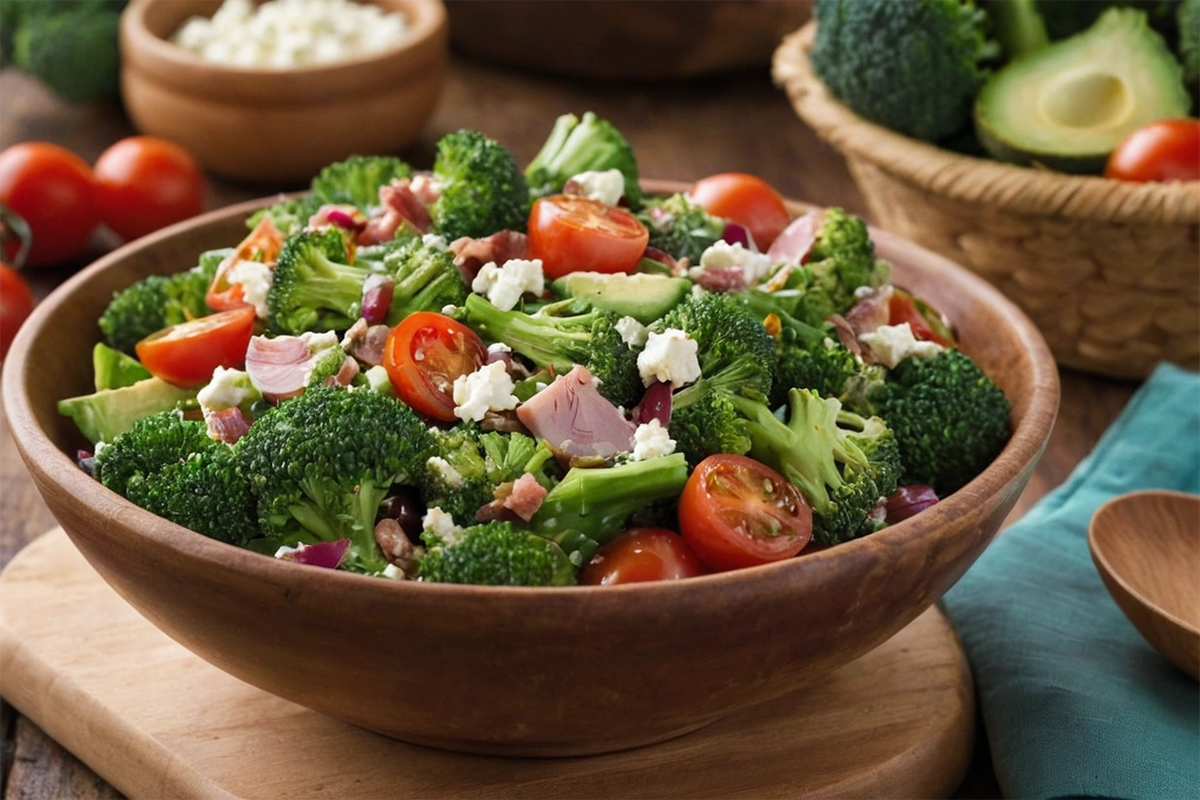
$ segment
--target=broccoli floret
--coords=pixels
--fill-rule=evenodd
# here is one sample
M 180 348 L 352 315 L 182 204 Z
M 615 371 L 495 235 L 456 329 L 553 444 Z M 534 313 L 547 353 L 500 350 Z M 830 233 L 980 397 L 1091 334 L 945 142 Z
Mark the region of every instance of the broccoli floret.
M 190 456 L 214 443 L 208 435 L 205 423 L 199 420 L 185 419 L 180 411 L 163 411 L 139 419 L 126 431 L 98 450 L 96 454 L 96 476 L 104 486 L 124 496 L 128 496 L 128 487 L 131 482 L 155 473 L 172 463 L 181 463 Z
M 583 172 L 619 169 L 625 180 L 625 196 L 631 206 L 637 209 L 641 199 L 637 163 L 632 146 L 612 124 L 588 110 L 581 119 L 570 113 L 558 117 L 548 138 L 538 153 L 525 169 L 524 175 L 532 195 L 538 197 L 561 192 L 568 179 Z
M 438 140 L 433 173 L 440 186 L 439 198 L 429 206 L 434 230 L 449 242 L 461 237 L 484 237 L 502 230 L 524 230 L 529 212 L 529 191 L 522 172 L 512 153 L 497 142 L 476 131 L 461 130 L 447 135 Z
M 118 38 L 120 12 L 125 3 L 106 0 L 30 0 L 4 0 L 3 36 L 6 44 L 11 41 L 11 60 L 20 69 L 41 81 L 65 102 L 78 103 L 118 97 L 120 61 Z
M 746 394 L 757 399 L 766 400 L 762 393 L 742 388 L 743 381 L 752 386 L 761 377 L 761 368 L 747 359 L 713 377 L 705 377 L 673 394 L 671 416 L 668 428 L 670 437 L 676 441 L 676 451 L 684 454 L 690 467 L 694 467 L 705 458 L 716 453 L 744 454 L 749 451 L 751 444 L 745 421 L 732 399 L 735 395 Z
M 421 473 L 433 445 L 425 423 L 405 404 L 368 390 L 316 385 L 257 419 L 238 443 L 244 472 L 251 477 L 251 485 L 257 499 L 260 526 L 268 536 L 294 537 L 305 532 L 325 542 L 347 538 L 352 541 L 344 563 L 353 571 L 378 574 L 388 565 L 373 536 L 379 506 L 394 484 L 412 484 Z
M 421 535 L 427 550 L 418 567 L 418 579 L 431 582 L 484 585 L 531 586 L 568 586 L 578 584 L 577 571 L 566 554 L 555 542 L 524 530 L 508 522 L 492 521 L 468 527 L 446 539 L 428 530 Z
M 697 353 L 702 375 L 710 377 L 744 360 L 748 360 L 757 369 L 755 375 L 745 377 L 744 387 L 769 395 L 771 384 L 771 363 L 774 356 L 774 341 L 759 320 L 742 306 L 736 298 L 725 293 L 705 293 L 691 294 L 651 326 L 651 330 L 660 332 L 669 329 L 681 330 L 698 343 Z
M 453 255 L 448 251 L 424 242 L 420 237 L 407 237 L 382 258 L 382 268 L 393 281 L 392 298 L 387 317 L 387 325 L 394 326 L 411 313 L 422 311 L 439 311 L 448 305 L 461 306 L 470 293 L 470 288 L 455 265 Z
M 692 202 L 683 194 L 675 194 L 665 198 L 648 200 L 636 215 L 649 232 L 648 246 L 657 248 L 677 259 L 687 258 L 693 263 L 697 263 L 705 250 L 722 238 L 726 224 L 725 220 L 711 214 Z
M 320 204 L 350 204 L 369 214 L 379 207 L 379 190 L 393 181 L 412 176 L 411 167 L 401 159 L 391 156 L 375 156 L 353 155 L 344 160 L 326 166 L 311 180 L 311 196 Z
M 257 211 L 247 219 L 247 227 L 252 231 L 264 217 L 270 217 L 277 229 L 286 237 L 291 235 L 304 228 L 312 216 L 316 214 L 322 204 L 321 200 L 310 193 L 298 197 L 287 199 Z
M 1011 435 L 1009 415 L 1011 404 L 1003 392 L 967 355 L 956 349 L 949 349 L 929 359 L 909 357 L 890 370 L 885 381 L 874 386 L 867 394 L 868 409 L 887 420 L 896 437 L 903 465 L 902 484 L 929 484 L 940 497 L 955 491 L 971 480 L 998 455 Z
M 115 349 L 132 354 L 137 343 L 147 336 L 169 326 L 207 315 L 213 312 L 206 304 L 205 297 L 215 275 L 217 266 L 228 250 L 205 252 L 196 268 L 167 276 L 151 275 L 116 293 L 98 321 L 107 344 Z
M 484 433 L 479 438 L 484 452 L 487 472 L 496 485 L 515 480 L 526 474 L 530 474 L 545 488 L 550 489 L 561 476 L 553 450 L 544 442 L 518 432 L 506 433 L 493 431 Z
M 814 9 L 817 30 L 811 57 L 812 67 L 828 89 L 857 114 L 905 135 L 932 142 L 951 135 L 971 124 L 971 108 L 985 75 L 981 63 L 993 55 L 994 45 L 986 39 L 986 15 L 972 3 L 959 0 L 819 0 Z
M 895 491 L 900 462 L 893 434 L 883 420 L 877 417 L 866 418 L 844 410 L 837 398 L 823 398 L 809 390 L 792 389 L 789 393 L 787 422 L 780 421 L 765 404 L 738 397 L 732 400 L 748 421 L 747 427 L 752 443 L 749 455 L 778 471 L 800 490 L 813 510 L 813 539 L 822 544 L 836 544 L 877 530 L 882 524 L 875 512 L 879 501 Z
M 677 497 L 688 479 L 687 461 L 681 452 L 667 456 L 628 462 L 611 467 L 597 468 L 572 467 L 560 482 L 550 490 L 530 522 L 531 530 L 559 541 L 565 550 L 582 564 L 593 555 L 596 547 L 616 537 L 634 512 L 650 504 Z
M 268 319 L 271 329 L 277 333 L 299 334 L 305 331 L 345 330 L 360 317 L 364 280 L 373 273 L 369 269 L 349 263 L 345 239 L 337 229 L 327 228 L 319 230 L 303 230 L 286 239 L 276 262 L 272 284 L 267 297 Z
M 465 302 L 466 323 L 486 338 L 503 342 L 541 368 L 552 368 L 557 374 L 566 374 L 576 364 L 583 364 L 599 382 L 598 391 L 615 405 L 631 406 L 642 396 L 644 389 L 637 366 L 637 354 L 622 338 L 617 328 L 620 315 L 593 306 L 585 300 L 571 298 L 545 305 L 532 315 L 518 310 L 502 311 L 479 295 L 471 294 Z

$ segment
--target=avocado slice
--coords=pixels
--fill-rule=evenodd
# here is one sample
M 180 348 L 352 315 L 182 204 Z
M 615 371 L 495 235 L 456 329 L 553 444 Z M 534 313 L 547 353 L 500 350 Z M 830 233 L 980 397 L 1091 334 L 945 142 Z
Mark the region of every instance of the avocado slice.
M 72 419 L 85 437 L 94 444 L 100 441 L 109 442 L 118 435 L 130 429 L 135 421 L 151 414 L 176 408 L 195 400 L 199 388 L 183 389 L 156 378 L 152 377 L 121 388 L 100 390 L 94 393 L 61 400 L 57 406 L 59 413 Z
M 1145 13 L 1130 8 L 1112 8 L 1103 13 L 1092 27 L 1079 34 L 1028 53 L 997 71 L 986 81 L 975 103 L 976 132 L 987 151 L 999 160 L 1025 165 L 1040 165 L 1063 172 L 1100 173 L 1110 153 L 1125 136 L 1145 124 L 1160 119 L 1186 116 L 1190 101 L 1183 84 L 1181 67 L 1160 36 L 1149 27 Z
M 620 273 L 574 272 L 552 281 L 551 288 L 558 294 L 587 300 L 597 307 L 615 312 L 623 316 L 629 316 L 644 324 L 648 324 L 658 319 L 685 298 L 691 289 L 692 283 L 689 279 L 649 273 Z
M 130 355 L 114 349 L 103 343 L 97 343 L 93 350 L 94 383 L 96 390 L 113 389 L 121 388 L 152 377 L 150 372 L 138 361 Z

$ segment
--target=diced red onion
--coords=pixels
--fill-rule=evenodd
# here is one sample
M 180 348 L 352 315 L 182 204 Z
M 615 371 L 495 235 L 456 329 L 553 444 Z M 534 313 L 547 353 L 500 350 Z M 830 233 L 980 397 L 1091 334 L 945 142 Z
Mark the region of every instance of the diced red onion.
M 77 466 L 84 472 L 90 476 L 95 476 L 95 458 L 92 452 L 80 448 L 76 453 Z
M 730 221 L 726 224 L 721 238 L 725 241 L 731 244 L 739 244 L 748 249 L 753 250 L 757 250 L 752 234 L 747 227 L 739 223 Z
M 336 208 L 330 208 L 326 214 L 326 218 L 330 224 L 352 231 L 358 231 L 363 227 L 363 223 L 356 219 L 344 209 Z
M 665 265 L 674 272 L 677 263 L 673 256 L 657 247 L 647 246 L 644 251 L 642 257 L 648 259 L 661 263 Z
M 937 503 L 938 499 L 932 488 L 926 485 L 900 486 L 895 493 L 888 497 L 886 504 L 887 515 L 886 520 L 889 525 L 911 517 Z
M 415 540 L 422 532 L 422 523 L 423 509 L 417 500 L 410 494 L 404 491 L 398 491 L 386 498 L 381 505 L 379 516 L 383 518 L 391 518 L 397 521 L 406 535 Z
M 671 384 L 657 381 L 649 385 L 638 407 L 635 421 L 638 425 L 647 423 L 656 418 L 664 428 L 668 426 L 671 418 L 672 403 Z
M 361 316 L 370 325 L 380 324 L 385 321 L 393 298 L 394 290 L 393 281 L 389 277 L 378 275 L 371 275 L 364 281 L 361 308 Z
M 322 542 L 310 545 L 300 544 L 294 553 L 290 554 L 290 560 L 303 564 L 331 569 L 336 569 L 348 550 L 351 542 L 347 537 L 330 542 Z
M 511 352 L 505 351 L 494 350 L 489 350 L 486 359 L 486 364 L 497 363 L 503 363 L 507 369 L 511 367 L 512 363 L 512 357 Z

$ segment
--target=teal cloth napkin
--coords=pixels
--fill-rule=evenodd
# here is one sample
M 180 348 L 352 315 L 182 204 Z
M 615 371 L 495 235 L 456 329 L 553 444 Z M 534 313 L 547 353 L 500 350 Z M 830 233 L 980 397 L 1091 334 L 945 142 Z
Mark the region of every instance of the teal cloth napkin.
M 1200 493 L 1200 376 L 1165 364 L 1158 367 L 1072 476 L 999 536 L 944 599 L 972 667 L 998 782 L 1006 797 L 1036 798 L 1087 797 L 1177 800 L 1200 797 L 1200 685 L 1175 668 L 1140 636 L 1106 591 L 1090 557 L 1086 534 L 1092 514 L 1106 500 L 1129 491 L 1157 488 Z

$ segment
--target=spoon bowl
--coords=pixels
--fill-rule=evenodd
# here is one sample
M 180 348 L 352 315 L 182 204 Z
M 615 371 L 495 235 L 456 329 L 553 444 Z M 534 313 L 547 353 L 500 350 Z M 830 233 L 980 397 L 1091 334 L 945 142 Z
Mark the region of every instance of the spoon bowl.
M 1181 492 L 1149 490 L 1122 495 L 1103 504 L 1094 514 L 1089 527 L 1089 547 L 1093 560 L 1108 591 L 1137 630 L 1167 659 L 1194 678 L 1200 679 L 1200 496 Z

